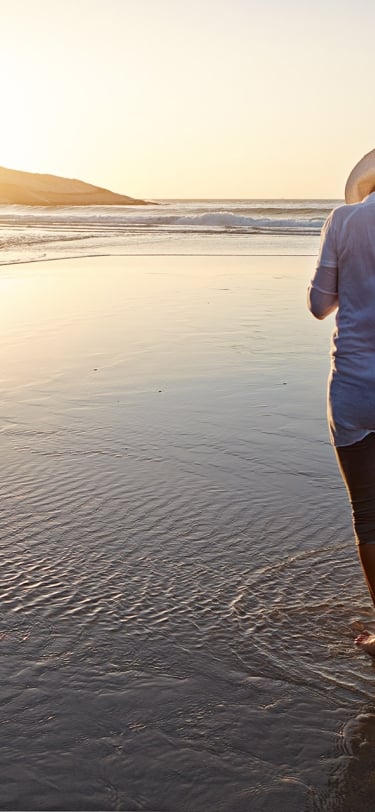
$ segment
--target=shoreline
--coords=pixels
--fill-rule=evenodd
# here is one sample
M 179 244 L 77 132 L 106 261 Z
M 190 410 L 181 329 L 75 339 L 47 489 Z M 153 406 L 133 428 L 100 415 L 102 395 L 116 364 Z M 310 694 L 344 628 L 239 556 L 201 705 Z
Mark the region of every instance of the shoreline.
M 175 258 L 182 257 L 201 258 L 210 257 L 239 258 L 243 257 L 248 258 L 269 258 L 294 257 L 298 258 L 307 257 L 315 257 L 316 253 L 289 253 L 225 253 L 219 252 L 205 253 L 178 252 L 174 253 L 170 252 L 162 252 L 158 253 L 154 252 L 128 252 L 114 253 L 107 253 L 83 254 L 68 256 L 58 256 L 31 258 L 27 260 L 22 259 L 6 262 L 0 262 L 0 267 L 8 267 L 18 265 L 25 265 L 33 263 L 42 263 L 47 262 L 79 260 L 102 258 L 121 257 L 149 257 L 147 258 L 170 257 Z

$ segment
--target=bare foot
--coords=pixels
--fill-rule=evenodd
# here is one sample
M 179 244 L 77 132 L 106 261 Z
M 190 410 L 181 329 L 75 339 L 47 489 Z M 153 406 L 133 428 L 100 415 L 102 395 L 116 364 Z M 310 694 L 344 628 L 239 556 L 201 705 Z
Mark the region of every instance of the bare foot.
M 367 630 L 363 630 L 356 638 L 354 642 L 357 647 L 362 649 L 368 654 L 373 657 L 375 657 L 375 634 Z
M 375 619 L 372 618 L 366 622 L 361 621 L 357 620 L 358 621 L 352 621 L 349 625 L 352 637 L 356 637 L 362 633 L 366 632 L 375 633 Z

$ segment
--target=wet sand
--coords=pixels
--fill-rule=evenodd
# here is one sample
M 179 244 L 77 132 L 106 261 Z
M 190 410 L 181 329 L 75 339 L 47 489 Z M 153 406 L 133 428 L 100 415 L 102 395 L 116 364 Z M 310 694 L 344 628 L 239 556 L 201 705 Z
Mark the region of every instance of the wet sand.
M 369 762 L 375 729 L 373 720 L 374 668 L 352 645 L 349 622 L 373 615 L 356 559 L 346 498 L 329 444 L 325 418 L 325 384 L 331 323 L 316 323 L 305 309 L 305 289 L 311 273 L 311 258 L 285 257 L 104 257 L 3 267 L 0 278 L 1 459 L 2 505 L 0 529 L 3 566 L 1 719 L 3 732 L 1 760 L 2 809 L 125 810 L 256 812 L 363 809 L 375 790 Z

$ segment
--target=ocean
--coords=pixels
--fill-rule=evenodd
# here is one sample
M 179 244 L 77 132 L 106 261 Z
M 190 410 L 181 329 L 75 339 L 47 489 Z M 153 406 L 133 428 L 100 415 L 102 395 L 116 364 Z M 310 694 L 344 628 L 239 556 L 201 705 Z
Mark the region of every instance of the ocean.
M 341 201 L 310 200 L 169 200 L 155 201 L 155 205 L 122 207 L 100 206 L 65 208 L 9 206 L 0 206 L 0 262 L 4 264 L 13 262 L 98 255 L 145 254 L 234 254 L 239 255 L 276 253 L 289 254 L 314 252 L 321 227 L 328 214 Z
M 374 615 L 356 556 L 348 502 L 329 441 L 325 413 L 325 392 L 333 317 L 318 323 L 306 310 L 306 288 L 313 272 L 321 227 L 335 201 L 165 201 L 142 208 L 33 209 L 13 207 L 1 208 L 0 337 L 0 476 L 1 486 L 0 547 L 2 563 L 0 722 L 1 810 L 118 810 L 136 812 L 358 812 L 373 809 L 375 720 L 373 662 L 354 648 L 352 623 L 369 623 Z

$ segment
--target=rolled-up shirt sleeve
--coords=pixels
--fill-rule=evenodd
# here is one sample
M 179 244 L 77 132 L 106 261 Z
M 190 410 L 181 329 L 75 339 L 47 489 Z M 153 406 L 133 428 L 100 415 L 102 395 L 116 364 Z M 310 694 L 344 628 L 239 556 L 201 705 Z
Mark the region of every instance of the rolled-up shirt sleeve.
M 308 308 L 313 315 L 319 319 L 323 319 L 335 310 L 338 305 L 338 264 L 334 225 L 333 211 L 326 221 L 322 229 L 320 247 L 315 274 L 308 288 L 307 297 Z

